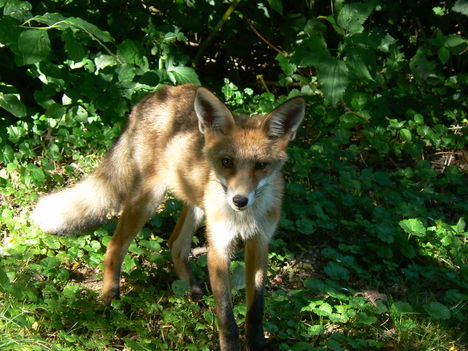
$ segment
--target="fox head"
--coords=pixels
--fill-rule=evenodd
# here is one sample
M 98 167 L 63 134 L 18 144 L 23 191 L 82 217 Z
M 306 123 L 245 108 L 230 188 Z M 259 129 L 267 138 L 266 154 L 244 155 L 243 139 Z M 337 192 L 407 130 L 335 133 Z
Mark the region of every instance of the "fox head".
M 252 205 L 265 187 L 273 180 L 273 176 L 279 172 L 287 159 L 286 148 L 289 142 L 294 139 L 297 130 L 304 116 L 305 110 L 305 102 L 303 98 L 298 97 L 289 100 L 266 115 L 254 118 L 234 116 L 230 111 L 215 95 L 205 88 L 198 88 L 194 103 L 194 107 L 199 123 L 199 128 L 205 139 L 204 152 L 218 180 L 222 185 L 226 194 L 226 200 L 232 209 L 236 211 L 243 211 Z

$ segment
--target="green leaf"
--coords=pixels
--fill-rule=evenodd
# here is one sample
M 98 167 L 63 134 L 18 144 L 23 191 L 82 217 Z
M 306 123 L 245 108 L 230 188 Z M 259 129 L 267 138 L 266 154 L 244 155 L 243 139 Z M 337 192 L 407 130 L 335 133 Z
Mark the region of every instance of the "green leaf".
M 46 257 L 40 261 L 41 266 L 47 271 L 49 271 L 59 266 L 61 262 L 60 261 L 57 257 L 49 256 L 51 257 Z
M 313 326 L 309 326 L 307 330 L 308 335 L 313 336 L 317 336 L 323 333 L 324 327 L 321 325 L 311 325 Z
M 366 20 L 370 15 L 374 9 L 376 5 L 373 1 L 367 1 L 362 3 L 360 2 L 353 3 L 349 3 L 345 4 L 338 14 L 337 23 L 340 27 L 344 29 L 347 33 L 352 34 L 361 33 L 364 29 L 363 25 Z
M 30 19 L 30 21 L 35 21 L 46 25 L 51 27 L 53 26 L 59 28 L 57 29 L 62 29 L 64 28 L 60 27 L 67 18 L 62 15 L 59 13 L 46 13 L 43 15 L 35 16 Z
M 466 44 L 467 42 L 468 41 L 459 35 L 450 35 L 446 37 L 445 36 L 444 46 L 448 48 L 453 48 L 463 44 Z
M 403 220 L 399 222 L 399 224 L 402 229 L 409 234 L 414 235 L 418 237 L 425 237 L 426 233 L 426 229 L 424 225 L 419 219 L 415 218 L 411 218 L 409 219 Z
M 404 128 L 400 130 L 400 136 L 402 140 L 406 142 L 410 142 L 412 140 L 412 136 L 410 131 L 408 129 Z
M 326 317 L 331 315 L 333 311 L 333 309 L 331 305 L 327 303 L 324 303 L 313 309 L 313 312 L 318 315 L 320 316 L 324 316 Z
M 137 44 L 132 40 L 126 39 L 125 41 L 118 45 L 118 53 L 125 61 L 126 62 L 132 64 L 137 64 L 141 59 L 142 54 Z
M 326 267 L 324 269 L 325 273 L 331 278 L 337 280 L 344 279 L 342 280 L 347 280 L 349 277 L 349 270 L 337 263 L 332 261 L 328 263 Z
M 314 36 L 305 40 L 297 47 L 293 56 L 291 60 L 292 63 L 296 63 L 300 66 L 314 66 L 316 67 L 322 63 L 320 62 L 326 61 L 331 59 L 331 56 L 329 52 L 324 38 L 320 35 L 321 36 Z
M 32 6 L 29 2 L 25 1 L 15 0 L 11 0 L 7 1 L 3 10 L 3 15 L 5 16 L 9 16 L 19 20 L 20 21 L 25 21 L 29 18 L 31 17 L 31 12 Z
M 316 18 L 311 18 L 313 19 L 309 19 L 304 28 L 304 32 L 310 37 L 322 36 L 326 31 L 327 28 L 326 25 Z
M 186 293 L 190 291 L 190 286 L 187 282 L 180 280 L 176 280 L 172 282 L 171 287 L 172 292 L 178 297 L 183 297 L 187 294 Z
M 71 29 L 67 29 L 69 30 L 64 31 L 62 37 L 65 43 L 65 49 L 69 56 L 69 58 L 75 62 L 79 62 L 83 60 L 86 56 L 86 51 L 82 44 L 78 41 L 76 39 Z
M 424 306 L 424 308 L 429 315 L 434 319 L 438 320 L 442 319 L 445 320 L 450 319 L 451 315 L 451 313 L 449 309 L 444 305 L 438 302 L 434 301 L 429 304 Z
M 8 145 L 5 145 L 0 156 L 0 160 L 4 163 L 6 164 L 11 163 L 14 161 L 14 151 L 11 146 L 7 144 Z
M 456 229 L 458 233 L 463 233 L 465 229 L 466 225 L 466 223 L 463 217 L 460 217 L 460 218 L 457 223 L 456 225 Z
M 18 24 L 19 24 L 17 20 L 11 17 L 5 16 L 0 17 L 0 43 L 7 45 L 15 49 L 17 43 L 18 37 L 22 30 L 19 28 Z
M 457 0 L 453 7 L 452 8 L 453 11 L 460 13 L 466 16 L 468 16 L 468 0 Z
M 377 317 L 368 315 L 368 314 L 364 312 L 361 312 L 356 315 L 356 317 L 358 322 L 362 324 L 369 325 L 370 325 L 376 322 L 377 321 Z
M 178 66 L 176 67 L 172 67 L 167 70 L 170 78 L 173 83 L 176 84 L 192 83 L 197 85 L 201 85 L 197 74 L 194 69 L 190 67 Z
M 445 47 L 440 47 L 437 52 L 438 54 L 439 60 L 440 60 L 442 64 L 446 64 L 449 61 L 450 57 L 450 51 Z
M 283 5 L 282 0 L 268 0 L 269 5 L 277 12 L 282 15 L 283 13 Z
M 47 13 L 40 16 L 36 16 L 30 19 L 61 30 L 64 30 L 71 27 L 76 28 L 88 34 L 92 38 L 99 41 L 104 42 L 115 42 L 111 35 L 107 32 L 100 29 L 95 25 L 81 18 L 77 17 L 65 17 L 58 13 Z
M 375 66 L 375 56 L 372 50 L 359 48 L 354 48 L 349 50 L 348 65 L 359 77 L 373 81 L 374 80 L 372 76 L 371 72 L 369 68 Z
M 296 72 L 297 71 L 297 67 L 293 62 L 292 64 L 290 58 L 283 56 L 285 55 L 279 54 L 275 57 L 278 62 L 282 70 L 285 75 L 290 75 Z
M 296 225 L 298 230 L 303 234 L 311 234 L 315 232 L 315 228 L 314 223 L 313 221 L 306 217 L 305 217 L 297 220 L 296 221 Z
M 19 118 L 24 117 L 25 117 L 27 113 L 26 106 L 19 99 L 17 95 L 18 94 L 6 94 L 0 93 L 0 107 L 1 107 L 6 110 L 13 115 Z
M 114 40 L 108 32 L 100 30 L 97 26 L 77 17 L 69 17 L 65 22 L 65 23 L 76 27 L 87 33 L 92 36 L 92 37 L 104 42 L 114 42 Z
M 426 80 L 427 78 L 435 72 L 436 68 L 435 63 L 427 58 L 423 51 L 424 50 L 419 49 L 415 55 L 411 58 L 410 63 L 410 67 L 417 80 L 422 81 Z
M 43 30 L 26 30 L 19 35 L 18 42 L 18 51 L 20 55 L 19 58 L 20 58 L 19 65 L 27 65 L 39 62 L 45 59 L 48 55 L 50 51 L 50 42 L 49 37 L 47 31 Z
M 338 102 L 343 97 L 348 85 L 348 69 L 343 61 L 341 61 L 331 58 L 331 59 L 321 62 L 318 68 L 318 81 L 322 86 L 325 97 L 330 101 L 334 107 Z

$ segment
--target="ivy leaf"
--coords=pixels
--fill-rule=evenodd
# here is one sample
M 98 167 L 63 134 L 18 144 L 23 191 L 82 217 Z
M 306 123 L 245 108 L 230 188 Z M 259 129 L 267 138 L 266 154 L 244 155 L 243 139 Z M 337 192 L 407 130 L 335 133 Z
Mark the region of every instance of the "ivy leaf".
M 18 42 L 18 47 L 20 62 L 18 62 L 20 66 L 25 65 L 33 64 L 41 61 L 47 58 L 51 48 L 50 43 L 49 37 L 47 31 L 43 30 L 26 30 L 19 35 Z
M 345 63 L 342 61 L 337 60 L 333 58 L 329 58 L 331 59 L 321 62 L 318 68 L 318 81 L 322 86 L 325 97 L 330 101 L 334 107 L 342 97 L 343 97 L 348 85 L 348 75 L 349 71 Z
M 422 222 L 419 219 L 415 218 L 411 218 L 409 219 L 403 220 L 399 222 L 400 227 L 407 233 L 419 237 L 425 237 L 426 233 L 426 229 Z

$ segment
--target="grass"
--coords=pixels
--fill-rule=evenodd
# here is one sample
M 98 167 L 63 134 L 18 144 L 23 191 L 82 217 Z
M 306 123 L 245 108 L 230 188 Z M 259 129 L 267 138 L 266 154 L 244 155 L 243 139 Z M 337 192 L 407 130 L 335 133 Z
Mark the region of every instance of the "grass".
M 33 186 L 11 194 L 3 199 L 1 230 L 4 241 L 0 251 L 0 350 L 212 350 L 217 348 L 217 327 L 214 315 L 213 298 L 209 292 L 205 257 L 204 253 L 193 258 L 194 267 L 209 293 L 197 303 L 186 297 L 187 287 L 173 274 L 166 242 L 180 204 L 169 198 L 160 215 L 153 218 L 131 246 L 123 265 L 122 298 L 106 308 L 100 301 L 100 290 L 105 249 L 115 226 L 113 222 L 85 235 L 61 237 L 45 235 L 29 224 L 28 215 L 31 205 L 37 199 Z M 266 297 L 265 329 L 270 342 L 279 350 L 442 350 L 459 351 L 466 350 L 466 333 L 463 326 L 467 298 L 459 286 L 438 286 L 437 282 L 450 285 L 450 269 L 432 265 L 424 272 L 416 268 L 398 278 L 377 276 L 364 278 L 353 271 L 354 261 L 345 256 L 337 259 L 336 243 L 323 235 L 309 236 L 307 241 L 301 240 L 298 233 L 280 232 L 272 245 L 270 256 L 269 282 Z M 238 254 L 232 266 L 236 318 L 242 329 L 245 317 L 243 269 L 242 255 Z M 77 160 L 79 173 L 87 173 L 98 157 L 93 156 Z M 203 234 L 194 238 L 194 246 L 204 246 Z

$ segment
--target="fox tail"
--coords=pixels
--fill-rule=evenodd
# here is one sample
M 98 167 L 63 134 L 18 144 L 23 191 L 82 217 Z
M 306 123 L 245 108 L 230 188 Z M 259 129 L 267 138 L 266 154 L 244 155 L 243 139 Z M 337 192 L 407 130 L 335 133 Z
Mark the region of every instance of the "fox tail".
M 43 231 L 50 234 L 66 234 L 79 232 L 94 227 L 108 219 L 109 216 L 114 215 L 120 211 L 123 202 L 133 182 L 134 177 L 125 135 L 124 133 L 95 171 L 95 172 L 75 185 L 60 191 L 54 192 L 41 198 L 37 204 L 31 215 L 32 221 Z

